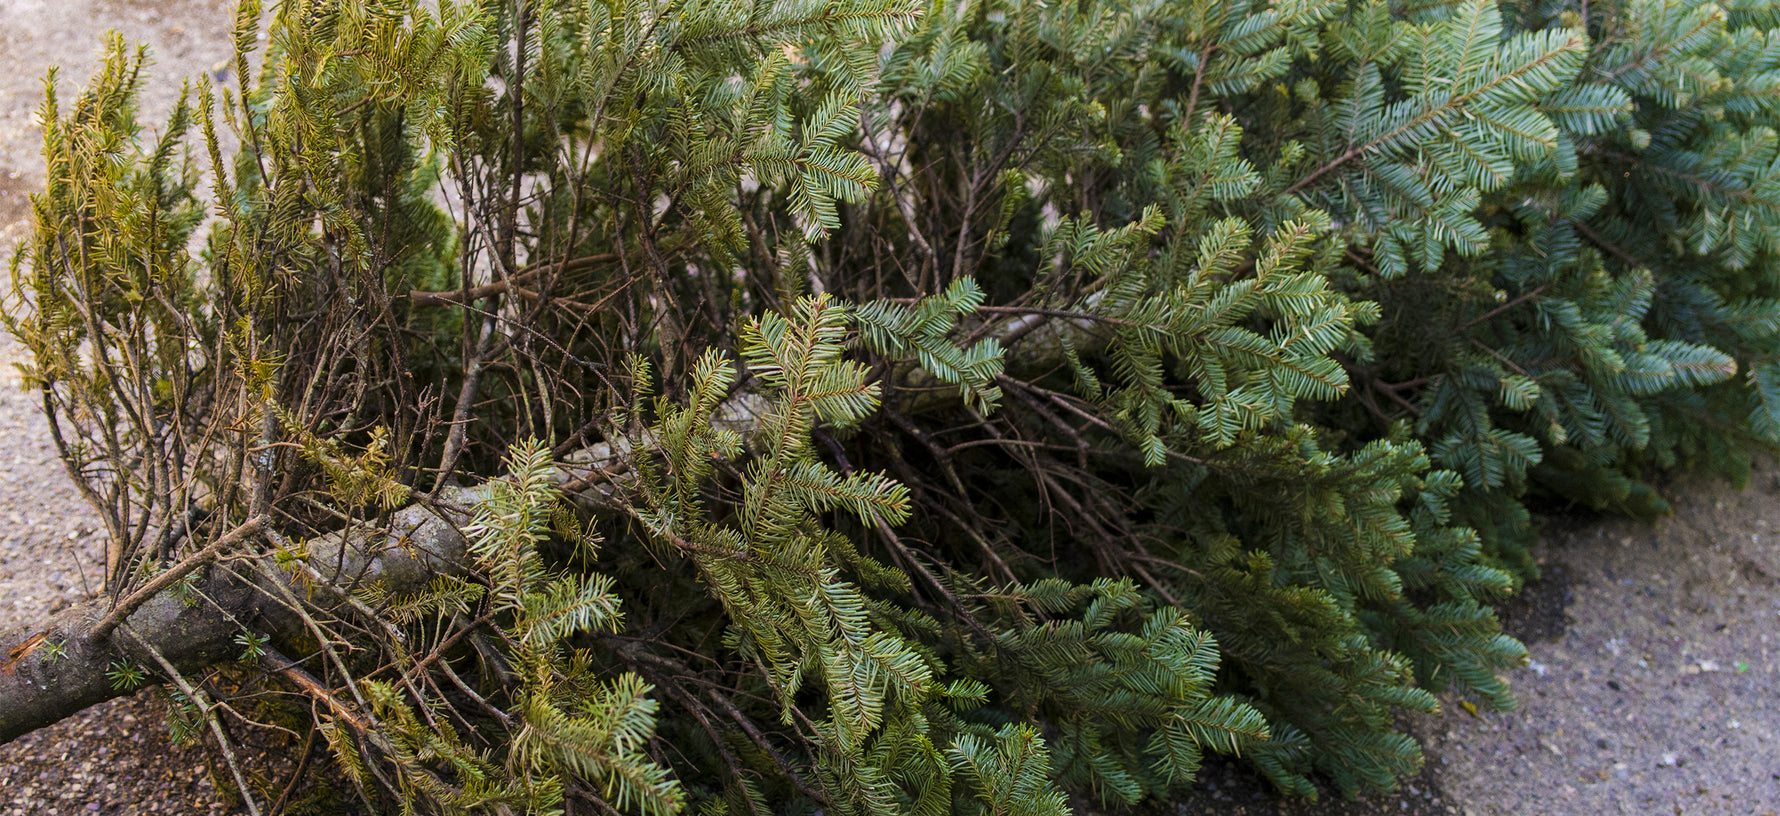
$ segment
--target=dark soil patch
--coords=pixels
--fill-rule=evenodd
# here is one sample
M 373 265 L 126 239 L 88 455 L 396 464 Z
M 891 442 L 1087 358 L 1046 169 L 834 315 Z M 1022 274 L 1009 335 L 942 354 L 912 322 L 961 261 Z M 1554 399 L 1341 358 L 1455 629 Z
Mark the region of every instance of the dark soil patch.
M 26 816 L 30 814 L 245 814 L 232 776 L 208 735 L 181 744 L 169 736 L 166 701 L 159 689 L 145 689 L 137 694 L 96 705 L 68 719 L 13 741 L 0 756 L 0 816 Z M 273 729 L 249 728 L 225 717 L 237 755 L 262 807 L 284 796 L 289 813 L 331 814 L 347 812 L 338 792 L 325 785 L 336 776 L 324 742 L 317 738 L 310 748 L 309 771 L 293 785 L 301 740 L 293 734 Z
M 1526 584 L 1518 595 L 1496 606 L 1497 614 L 1505 632 L 1527 644 L 1560 640 L 1568 627 L 1568 611 L 1574 597 L 1569 567 L 1560 562 L 1554 562 L 1542 566 L 1540 579 Z
M 1463 811 L 1445 794 L 1441 784 L 1439 761 L 1431 757 L 1419 774 L 1403 782 L 1397 791 L 1347 800 L 1324 785 L 1316 802 L 1281 798 L 1275 789 L 1246 765 L 1221 757 L 1208 759 L 1192 790 L 1168 803 L 1138 808 L 1133 816 L 1167 816 L 1195 814 L 1216 814 L 1222 816 L 1458 816 Z M 1080 809 L 1081 813 L 1119 813 L 1092 809 Z

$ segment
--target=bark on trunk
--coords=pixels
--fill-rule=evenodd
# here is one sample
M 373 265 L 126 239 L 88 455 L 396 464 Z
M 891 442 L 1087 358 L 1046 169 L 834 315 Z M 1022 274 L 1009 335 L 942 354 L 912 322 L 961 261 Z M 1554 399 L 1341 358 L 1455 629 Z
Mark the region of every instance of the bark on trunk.
M 112 607 L 108 597 L 78 603 L 43 622 L 0 633 L 0 744 L 130 691 L 116 688 L 106 674 L 116 664 L 155 667 L 153 658 L 120 632 L 93 637 L 93 627 Z M 233 641 L 246 627 L 281 639 L 299 633 L 302 620 L 275 600 L 280 595 L 268 582 L 282 581 L 299 596 L 306 594 L 302 579 L 281 571 L 270 554 L 251 560 L 234 562 L 226 569 L 213 564 L 195 586 L 208 601 L 189 604 L 175 587 L 148 599 L 121 623 L 185 674 L 239 658 L 242 648 Z M 309 565 L 330 583 L 343 587 L 372 580 L 398 592 L 423 586 L 435 573 L 459 569 L 466 542 L 458 527 L 468 518 L 415 505 L 397 512 L 387 530 L 356 530 L 311 541 Z M 450 505 L 470 506 L 486 488 L 451 490 Z
M 320 584 L 351 590 L 370 581 L 395 594 L 420 590 L 439 574 L 465 571 L 467 540 L 461 532 L 475 506 L 489 494 L 488 482 L 477 486 L 448 488 L 431 504 L 417 503 L 395 512 L 387 528 L 351 528 L 307 542 L 307 570 L 294 576 L 280 568 L 269 547 L 258 547 L 259 557 L 232 561 L 227 568 L 208 565 L 189 597 L 215 600 L 189 604 L 175 586 L 150 598 L 120 622 L 185 674 L 237 659 L 243 649 L 234 640 L 246 627 L 280 641 L 303 632 L 302 619 L 277 600 L 288 593 L 307 598 L 310 586 Z M 42 622 L 0 632 L 0 745 L 74 714 L 87 707 L 132 692 L 115 687 L 107 674 L 115 664 L 154 667 L 157 662 L 118 630 L 95 638 L 93 628 L 113 608 L 110 597 L 80 602 Z M 583 506 L 596 505 L 619 489 L 611 475 L 627 472 L 631 445 L 622 440 L 584 448 L 565 457 L 554 476 L 558 484 L 569 485 Z M 758 413 L 759 400 L 742 394 L 721 407 L 715 422 L 741 428 Z

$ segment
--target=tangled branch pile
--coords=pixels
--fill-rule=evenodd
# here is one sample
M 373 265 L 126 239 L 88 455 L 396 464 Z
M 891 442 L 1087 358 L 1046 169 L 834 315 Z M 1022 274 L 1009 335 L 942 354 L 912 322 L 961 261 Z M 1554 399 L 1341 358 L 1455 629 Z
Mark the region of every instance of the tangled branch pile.
M 438 811 L 1061 814 L 1071 791 L 1129 803 L 1191 781 L 1206 750 L 1237 755 L 1287 793 L 1388 789 L 1421 763 L 1397 719 L 1448 689 L 1489 708 L 1514 704 L 1498 672 L 1524 659 L 1489 607 L 1532 576 L 1530 495 L 1646 514 L 1666 508 L 1645 478 L 1677 464 L 1744 476 L 1752 450 L 1780 442 L 1780 8 L 1766 3 L 1243 0 L 286 0 L 269 11 L 244 0 L 235 21 L 237 87 L 196 86 L 159 130 L 136 121 L 145 58 L 114 41 L 105 67 L 70 105 L 44 104 L 49 187 L 34 199 L 35 230 L 16 255 L 7 327 L 23 341 L 62 457 L 108 531 L 105 598 L 0 639 L 0 735 L 7 739 L 144 681 L 165 682 L 194 734 L 255 710 L 205 678 L 272 700 L 301 696 L 364 805 Z M 249 808 L 266 799 L 235 770 Z

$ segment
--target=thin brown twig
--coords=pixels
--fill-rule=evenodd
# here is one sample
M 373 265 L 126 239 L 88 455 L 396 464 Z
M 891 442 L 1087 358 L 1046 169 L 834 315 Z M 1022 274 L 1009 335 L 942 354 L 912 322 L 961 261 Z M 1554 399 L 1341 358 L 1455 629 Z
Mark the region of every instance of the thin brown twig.
M 177 669 L 162 653 L 124 624 L 121 629 L 160 666 L 169 680 L 179 687 L 182 693 L 197 706 L 217 742 L 218 748 L 228 767 L 250 816 L 261 816 L 261 812 L 244 775 L 231 742 L 223 731 L 221 725 L 203 694 L 191 685 Z
M 900 536 L 881 518 L 875 518 L 875 527 L 882 537 L 899 559 L 921 574 L 929 583 L 954 609 L 958 611 L 963 622 L 984 639 L 985 643 L 995 643 L 994 637 L 976 617 L 912 551 L 903 543 Z
M 512 277 L 465 289 L 440 291 L 414 290 L 409 291 L 409 300 L 413 306 L 424 307 L 465 304 L 497 294 L 505 293 L 544 271 L 569 272 L 617 260 L 616 253 L 604 253 L 572 259 L 558 263 L 533 265 L 517 271 Z
M 276 816 L 284 812 L 285 805 L 288 801 L 303 777 L 308 765 L 314 742 L 315 736 L 320 730 L 312 724 L 305 734 L 304 743 L 298 753 L 298 762 L 288 782 L 277 799 L 272 804 L 269 809 L 270 816 Z
M 829 803 L 828 797 L 811 787 L 780 753 L 771 746 L 756 724 L 742 713 L 729 699 L 719 694 L 713 689 L 706 689 L 706 696 L 717 703 L 742 729 L 749 737 L 752 742 L 768 754 L 782 773 L 807 797 L 813 802 L 825 806 Z
M 445 651 L 474 630 L 492 620 L 495 613 L 491 610 L 467 624 L 461 626 L 449 637 L 432 649 L 426 657 L 417 662 L 403 673 L 405 678 L 417 677 L 422 672 L 432 663 L 440 659 Z
M 1627 266 L 1633 269 L 1647 269 L 1649 265 L 1594 230 L 1583 221 L 1573 221 L 1570 226 L 1586 239 L 1615 257 Z
M 270 672 L 282 675 L 311 697 L 329 708 L 335 716 L 345 721 L 357 731 L 365 732 L 371 730 L 371 724 L 297 663 L 270 646 L 262 646 L 261 667 Z
M 1466 338 L 1469 342 L 1512 369 L 1521 376 L 1532 377 L 1525 369 L 1496 350 L 1474 338 Z
M 1462 329 L 1469 329 L 1477 325 L 1497 316 L 1514 307 L 1538 297 L 1548 285 L 1542 284 L 1467 322 Z

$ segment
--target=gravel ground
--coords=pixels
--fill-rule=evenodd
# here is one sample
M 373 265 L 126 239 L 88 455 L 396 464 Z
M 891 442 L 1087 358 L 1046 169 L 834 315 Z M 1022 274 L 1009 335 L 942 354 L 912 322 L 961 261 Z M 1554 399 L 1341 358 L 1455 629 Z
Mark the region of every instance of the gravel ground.
M 1186 813 L 1491 816 L 1511 814 L 1672 814 L 1780 816 L 1780 592 L 1780 469 L 1768 464 L 1740 494 L 1717 482 L 1685 482 L 1674 487 L 1676 515 L 1654 525 L 1576 515 L 1557 520 L 1541 552 L 1548 578 L 1508 609 L 1509 629 L 1528 642 L 1533 662 L 1513 677 L 1523 707 L 1514 713 L 1474 717 L 1448 697 L 1443 714 L 1408 722 L 1427 746 L 1428 767 L 1397 794 L 1355 801 L 1279 802 L 1239 765 L 1214 764 L 1173 810 Z M 27 193 L 42 184 L 35 118 L 46 68 L 62 65 L 65 97 L 92 68 L 100 32 L 113 28 L 152 46 L 156 77 L 209 76 L 228 55 L 229 0 L 5 0 L 0 3 L 0 242 L 6 255 L 24 228 Z M 236 813 L 219 791 L 220 765 L 206 744 L 178 747 L 167 738 L 164 703 L 147 691 L 90 710 L 0 748 L 0 815 L 47 813 Z M 93 592 L 91 565 L 100 554 L 98 533 L 58 463 L 35 402 L 17 387 L 18 345 L 0 342 L 0 628 L 39 618 Z M 294 762 L 290 741 L 278 733 L 238 733 L 245 759 L 276 797 Z M 143 106 L 163 113 L 177 96 L 177 85 L 156 80 Z
M 1470 814 L 1764 814 L 1780 813 L 1780 592 L 1780 468 L 1763 466 L 1742 493 L 1702 480 L 1675 485 L 1675 515 L 1652 526 L 1622 520 L 1567 523 L 1568 530 L 1548 537 L 1545 559 L 1565 566 L 1574 583 L 1567 630 L 1554 641 L 1530 644 L 1531 664 L 1515 676 L 1523 710 L 1478 721 L 1454 711 L 1421 726 L 1432 755 L 1441 759 L 1446 792 Z

